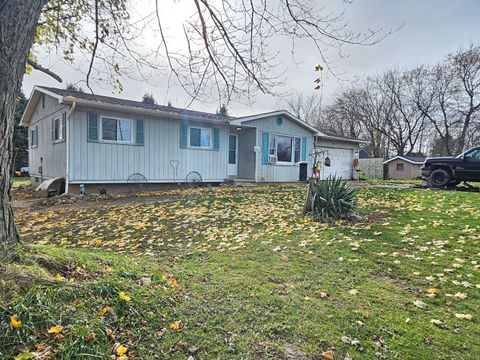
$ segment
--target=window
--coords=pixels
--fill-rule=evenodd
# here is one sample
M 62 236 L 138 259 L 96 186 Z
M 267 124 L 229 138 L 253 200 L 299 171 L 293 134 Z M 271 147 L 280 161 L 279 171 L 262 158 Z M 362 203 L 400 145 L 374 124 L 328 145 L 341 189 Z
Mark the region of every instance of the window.
M 294 162 L 300 162 L 301 154 L 301 139 L 299 138 L 294 138 L 295 143 Z
M 102 136 L 102 140 L 107 141 L 128 143 L 132 143 L 132 138 L 133 130 L 132 132 L 133 124 L 131 120 L 110 118 L 104 117 L 103 116 L 101 124 L 102 126 L 101 132 Z
M 289 137 L 281 136 L 277 136 L 277 160 L 280 162 L 292 162 L 292 142 L 293 138 Z
M 235 165 L 237 161 L 236 159 L 237 141 L 237 136 L 235 135 L 229 135 L 229 147 L 228 160 L 228 164 Z
M 269 142 L 269 155 L 276 155 L 276 139 L 275 135 L 272 134 L 270 137 Z
M 38 126 L 34 126 L 30 131 L 30 134 L 31 148 L 35 148 L 38 147 Z
M 296 163 L 300 161 L 301 157 L 301 138 L 299 138 L 270 134 L 269 143 L 269 155 L 276 155 L 279 162 L 292 163 Z
M 480 150 L 478 149 L 476 149 L 466 154 L 465 157 L 468 159 L 480 160 Z
M 55 118 L 53 121 L 53 140 L 57 142 L 65 140 L 64 137 L 65 131 L 65 122 L 62 118 L 58 117 L 60 118 Z
M 404 171 L 404 164 L 402 163 L 397 163 L 396 166 L 396 171 Z
M 189 132 L 190 136 L 189 137 L 189 146 L 192 147 L 208 148 L 212 148 L 212 129 L 206 128 L 204 128 L 190 127 Z

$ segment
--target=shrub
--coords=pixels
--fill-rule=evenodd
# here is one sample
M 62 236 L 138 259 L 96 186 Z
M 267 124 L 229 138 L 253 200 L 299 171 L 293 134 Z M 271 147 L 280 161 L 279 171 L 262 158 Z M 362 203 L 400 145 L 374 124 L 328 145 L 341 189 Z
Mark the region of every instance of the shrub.
M 313 217 L 318 221 L 323 222 L 331 222 L 336 220 L 353 218 L 355 210 L 354 194 L 355 190 L 340 179 L 335 177 L 329 177 L 328 179 L 323 181 L 315 180 L 310 181 L 309 191 L 308 208 Z

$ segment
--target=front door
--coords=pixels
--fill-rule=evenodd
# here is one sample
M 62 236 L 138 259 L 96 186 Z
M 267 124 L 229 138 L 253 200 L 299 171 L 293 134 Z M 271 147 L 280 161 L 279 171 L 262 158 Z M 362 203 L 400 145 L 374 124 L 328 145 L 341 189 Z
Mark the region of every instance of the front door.
M 238 175 L 238 136 L 234 134 L 229 134 L 228 149 L 227 169 L 227 173 L 228 177 L 237 177 Z

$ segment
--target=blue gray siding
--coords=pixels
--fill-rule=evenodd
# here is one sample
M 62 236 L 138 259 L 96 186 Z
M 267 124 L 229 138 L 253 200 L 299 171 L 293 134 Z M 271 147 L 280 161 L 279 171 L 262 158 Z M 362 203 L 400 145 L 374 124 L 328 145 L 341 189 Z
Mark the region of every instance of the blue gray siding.
M 180 130 L 181 122 L 177 120 L 153 118 L 128 115 L 124 113 L 105 112 L 93 110 L 103 116 L 110 116 L 136 120 L 144 120 L 144 145 L 91 142 L 87 140 L 87 116 L 90 109 L 80 109 L 74 113 L 70 128 L 69 179 L 70 183 L 125 183 L 129 176 L 134 173 L 141 173 L 147 178 L 148 182 L 179 182 L 184 181 L 188 172 L 195 171 L 200 173 L 204 181 L 222 181 L 226 178 L 227 128 L 219 128 L 220 137 L 219 150 L 188 149 L 180 147 Z M 178 161 L 178 171 L 176 175 L 170 163 L 176 160 Z M 203 126 L 218 127 L 218 125 L 203 124 Z
M 282 117 L 281 125 L 277 121 L 278 117 L 271 117 L 263 119 L 250 121 L 244 124 L 246 125 L 256 127 L 258 131 L 257 141 L 257 145 L 262 150 L 262 133 L 267 132 L 270 134 L 274 134 L 297 137 L 303 138 L 307 138 L 306 148 L 308 167 L 308 174 L 310 174 L 313 160 L 310 155 L 313 151 L 313 135 L 310 131 L 285 117 Z M 294 182 L 299 180 L 299 164 L 287 165 L 276 165 L 262 164 L 262 151 L 256 153 L 256 182 Z
M 61 117 L 63 112 L 68 112 L 69 108 L 67 106 L 58 104 L 58 99 L 45 95 L 44 106 L 42 106 L 42 99 L 38 102 L 29 124 L 28 134 L 29 138 L 29 163 L 30 173 L 32 177 L 37 177 L 41 181 L 53 178 L 66 176 L 66 141 L 54 143 L 52 139 L 52 120 L 57 117 Z M 38 147 L 34 148 L 31 147 L 31 130 L 38 126 Z M 41 166 L 44 174 L 40 174 L 39 169 Z

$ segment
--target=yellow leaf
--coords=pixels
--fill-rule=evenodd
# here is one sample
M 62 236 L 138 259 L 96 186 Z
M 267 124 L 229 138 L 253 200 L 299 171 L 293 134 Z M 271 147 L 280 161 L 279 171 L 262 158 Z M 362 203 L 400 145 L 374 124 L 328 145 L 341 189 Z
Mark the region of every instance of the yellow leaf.
M 122 356 L 128 351 L 128 347 L 127 347 L 123 345 L 119 345 L 116 349 L 116 353 L 118 356 Z
M 430 288 L 425 291 L 430 294 L 435 295 L 438 293 L 438 289 L 436 288 Z
M 48 333 L 51 334 L 56 334 L 62 332 L 63 328 L 63 327 L 59 325 L 56 325 L 54 326 L 49 329 L 48 328 Z
M 107 306 L 103 308 L 98 312 L 98 315 L 103 316 L 107 313 L 111 311 L 112 309 L 111 307 Z
M 358 290 L 354 289 L 350 289 L 352 290 L 349 290 L 349 294 L 352 295 L 357 295 L 358 294 Z
M 182 330 L 184 326 L 182 322 L 180 321 L 175 321 L 170 324 L 170 329 L 175 330 L 173 331 L 178 331 Z
M 63 280 L 64 280 L 64 277 L 63 277 L 59 274 L 58 273 L 56 274 L 52 277 L 56 280 L 60 280 L 58 281 Z
M 17 315 L 12 315 L 10 319 L 11 320 L 10 323 L 13 328 L 20 328 L 22 325 L 22 321 L 19 319 L 18 319 Z
M 119 292 L 119 295 L 120 299 L 121 299 L 127 302 L 131 301 L 131 297 L 126 294 L 126 293 L 122 291 L 123 292 Z

